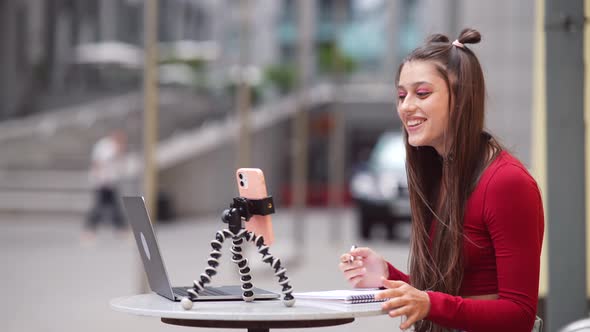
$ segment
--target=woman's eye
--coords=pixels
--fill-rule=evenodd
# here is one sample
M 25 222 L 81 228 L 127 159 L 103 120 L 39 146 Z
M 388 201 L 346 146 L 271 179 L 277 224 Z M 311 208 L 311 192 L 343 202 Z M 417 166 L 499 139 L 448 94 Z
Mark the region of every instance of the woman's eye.
M 403 100 L 406 96 L 406 94 L 399 94 L 398 97 L 398 99 Z
M 420 91 L 422 92 L 418 92 L 416 93 L 418 97 L 422 98 L 426 97 L 431 93 L 428 91 Z

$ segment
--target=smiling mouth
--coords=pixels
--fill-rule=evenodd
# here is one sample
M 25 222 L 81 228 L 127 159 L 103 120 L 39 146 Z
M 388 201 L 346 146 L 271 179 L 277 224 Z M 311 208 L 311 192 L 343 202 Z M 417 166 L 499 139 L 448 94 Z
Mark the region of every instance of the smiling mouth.
M 407 123 L 407 127 L 410 128 L 414 128 L 420 126 L 422 124 L 427 120 L 424 119 L 420 119 L 422 120 L 409 120 Z

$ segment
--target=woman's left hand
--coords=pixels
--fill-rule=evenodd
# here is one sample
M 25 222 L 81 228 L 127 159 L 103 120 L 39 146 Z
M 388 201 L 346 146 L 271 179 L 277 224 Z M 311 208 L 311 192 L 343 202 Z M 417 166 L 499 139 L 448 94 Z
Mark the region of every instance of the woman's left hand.
M 382 308 L 388 311 L 390 317 L 406 316 L 407 318 L 399 327 L 404 330 L 411 327 L 414 323 L 427 317 L 430 309 L 430 300 L 428 295 L 425 291 L 421 291 L 402 281 L 389 280 L 383 279 L 383 286 L 387 289 L 378 293 L 375 297 L 377 299 L 390 299 L 382 304 Z

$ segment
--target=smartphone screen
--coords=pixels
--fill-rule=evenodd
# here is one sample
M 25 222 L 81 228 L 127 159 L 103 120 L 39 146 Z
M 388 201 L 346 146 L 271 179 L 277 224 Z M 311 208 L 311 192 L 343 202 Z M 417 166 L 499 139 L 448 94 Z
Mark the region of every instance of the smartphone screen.
M 260 199 L 268 197 L 263 171 L 257 168 L 241 168 L 236 171 L 236 178 L 239 192 L 239 196 L 250 199 Z M 271 245 L 274 241 L 274 237 L 271 219 L 271 215 L 261 216 L 263 215 L 253 215 L 250 220 L 245 222 L 245 229 L 254 233 L 254 234 L 263 236 L 265 245 Z

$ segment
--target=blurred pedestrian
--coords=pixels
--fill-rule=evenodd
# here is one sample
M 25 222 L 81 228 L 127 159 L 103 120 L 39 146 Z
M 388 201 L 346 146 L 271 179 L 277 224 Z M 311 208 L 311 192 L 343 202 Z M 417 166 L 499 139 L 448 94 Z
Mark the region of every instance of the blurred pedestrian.
M 341 256 L 339 267 L 353 287 L 386 287 L 375 297 L 386 300 L 382 307 L 393 317 L 403 317 L 400 328 L 405 329 L 413 325 L 416 331 L 499 331 L 528 332 L 539 326 L 534 322 L 537 308 L 541 249 L 544 229 L 544 213 L 538 186 L 523 164 L 503 148 L 496 139 L 484 130 L 485 86 L 483 72 L 476 56 L 468 45 L 480 42 L 480 32 L 466 28 L 453 43 L 446 36 L 438 34 L 431 36 L 424 45 L 413 51 L 401 64 L 396 80 L 398 97 L 397 111 L 403 125 L 407 154 L 407 172 L 412 213 L 411 253 L 409 259 L 409 274 L 402 273 L 370 248 L 356 248 Z
M 124 158 L 126 150 L 127 138 L 126 133 L 120 129 L 107 136 L 102 138 L 94 145 L 91 156 L 90 181 L 94 191 L 94 199 L 93 204 L 87 216 L 82 236 L 82 242 L 94 241 L 97 229 L 100 222 L 110 219 L 116 231 L 122 234 L 128 234 L 128 228 L 122 210 L 119 192 L 119 183 L 125 172 L 125 163 Z

